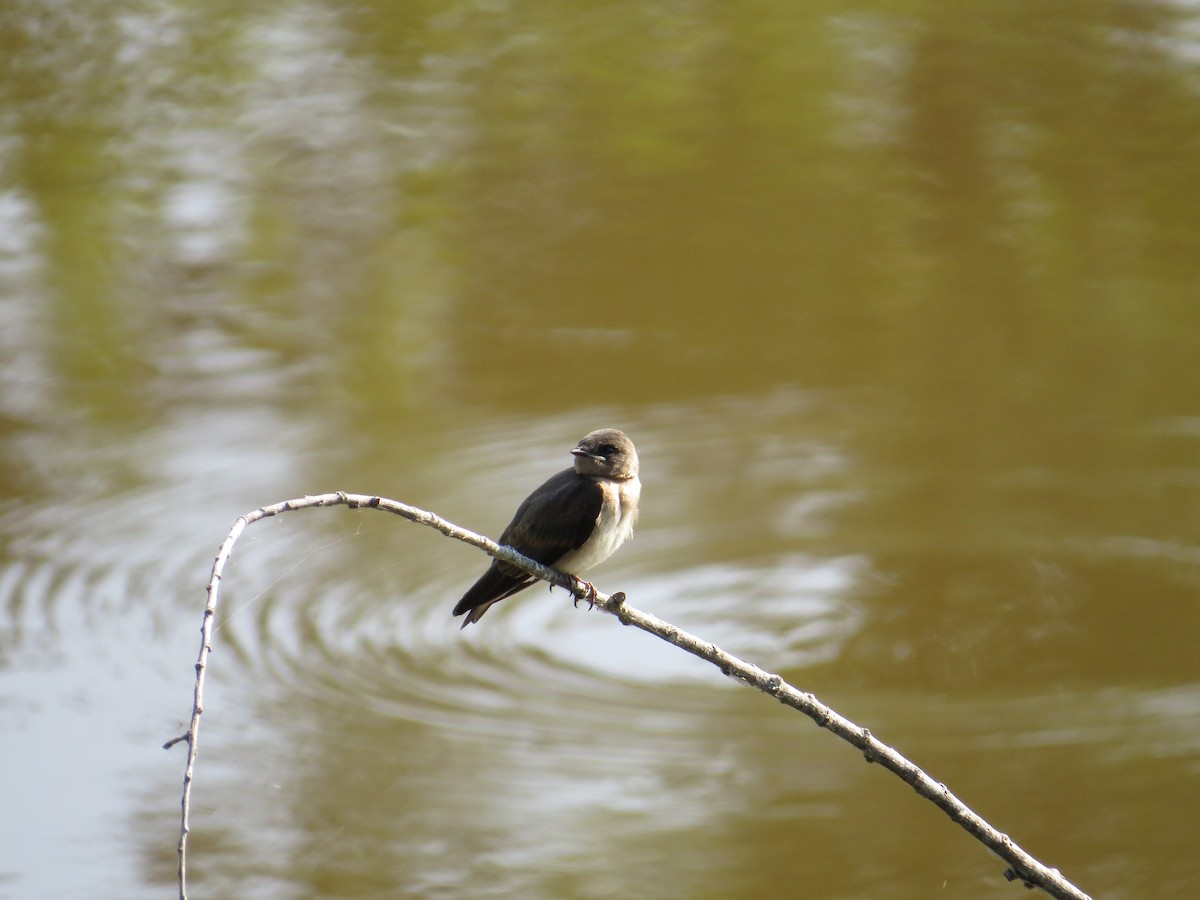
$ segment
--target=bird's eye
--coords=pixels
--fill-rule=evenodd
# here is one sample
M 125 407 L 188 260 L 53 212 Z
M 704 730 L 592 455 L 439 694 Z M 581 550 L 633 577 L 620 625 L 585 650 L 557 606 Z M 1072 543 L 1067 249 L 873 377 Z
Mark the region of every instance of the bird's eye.
M 617 452 L 617 448 L 611 444 L 604 444 L 597 447 L 597 452 L 604 457 L 609 457 Z

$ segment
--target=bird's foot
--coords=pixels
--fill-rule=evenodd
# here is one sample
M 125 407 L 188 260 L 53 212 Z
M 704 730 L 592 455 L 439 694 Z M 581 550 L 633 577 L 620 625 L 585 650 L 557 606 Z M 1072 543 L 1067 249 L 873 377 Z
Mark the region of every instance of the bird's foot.
M 594 586 L 589 582 L 576 578 L 576 590 L 583 590 L 583 598 L 576 594 L 574 598 L 574 606 L 577 608 L 580 599 L 586 599 L 588 603 L 588 609 L 590 610 L 594 608 L 597 596 L 597 592 Z

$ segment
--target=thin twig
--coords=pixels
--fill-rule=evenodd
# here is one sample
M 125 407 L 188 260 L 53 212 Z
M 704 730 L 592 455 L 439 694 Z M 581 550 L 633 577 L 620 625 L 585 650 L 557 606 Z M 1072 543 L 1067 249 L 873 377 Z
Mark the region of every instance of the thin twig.
M 862 752 L 867 763 L 877 763 L 897 775 L 1008 864 L 1003 877 L 1042 889 L 1050 896 L 1064 900 L 1090 900 L 1089 896 L 1063 877 L 1058 870 L 1045 866 L 969 808 L 943 784 L 936 781 L 908 759 L 820 701 L 813 694 L 800 691 L 780 678 L 652 615 L 626 605 L 624 593 L 588 595 L 586 586 L 577 579 L 542 565 L 488 539 L 460 527 L 432 513 L 386 498 L 337 492 L 277 503 L 239 517 L 217 553 L 208 585 L 191 720 L 186 732 L 164 744 L 164 749 L 186 740 L 188 747 L 181 805 L 182 809 L 178 875 L 180 900 L 187 900 L 186 882 L 190 800 L 200 720 L 203 709 L 203 688 L 222 573 L 236 541 L 247 526 L 262 519 L 295 510 L 338 505 L 384 510 L 433 528 L 447 536 L 467 543 L 570 592 L 578 599 L 594 599 L 597 606 L 618 618 L 623 624 L 635 626 L 718 667 L 723 673 L 765 693 L 802 713 Z

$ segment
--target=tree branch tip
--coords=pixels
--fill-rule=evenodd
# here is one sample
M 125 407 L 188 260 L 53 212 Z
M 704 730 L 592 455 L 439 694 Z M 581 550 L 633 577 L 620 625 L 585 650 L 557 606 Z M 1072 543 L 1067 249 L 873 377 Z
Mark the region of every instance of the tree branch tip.
M 162 745 L 162 749 L 167 750 L 171 749 L 172 747 L 181 742 L 190 741 L 188 731 L 182 734 L 169 740 Z

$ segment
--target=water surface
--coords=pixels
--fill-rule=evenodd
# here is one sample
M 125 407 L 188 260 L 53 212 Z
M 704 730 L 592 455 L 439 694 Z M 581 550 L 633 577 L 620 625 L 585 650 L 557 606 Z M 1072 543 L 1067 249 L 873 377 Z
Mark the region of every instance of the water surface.
M 731 4 L 296 4 L 221 9 L 121 3 L 12 4 L 0 21 L 0 774 L 0 897 L 159 897 L 173 892 L 183 749 L 160 750 L 187 722 L 208 567 L 235 517 L 266 503 L 337 489 L 390 496 L 496 536 L 519 501 L 594 427 L 623 427 L 642 453 L 645 508 L 634 540 L 594 574 L 597 585 L 792 680 L 906 753 L 1003 831 L 1097 897 L 1191 896 L 1200 890 L 1191 836 L 1200 795 L 1200 310 L 1200 86 L 1194 14 L 1171 4 Z M 196 897 L 1010 897 L 1000 863 L 897 781 L 803 719 L 660 642 L 538 587 L 502 604 L 464 633 L 448 611 L 486 563 L 476 551 L 377 511 L 294 512 L 249 528 L 226 571 L 194 790 L 192 888 Z

